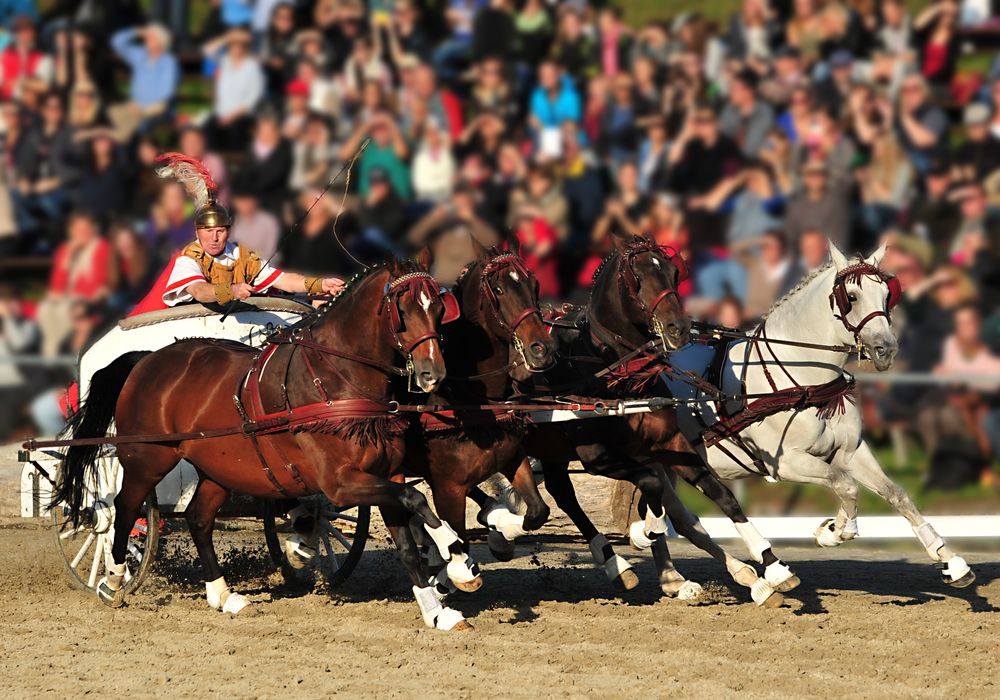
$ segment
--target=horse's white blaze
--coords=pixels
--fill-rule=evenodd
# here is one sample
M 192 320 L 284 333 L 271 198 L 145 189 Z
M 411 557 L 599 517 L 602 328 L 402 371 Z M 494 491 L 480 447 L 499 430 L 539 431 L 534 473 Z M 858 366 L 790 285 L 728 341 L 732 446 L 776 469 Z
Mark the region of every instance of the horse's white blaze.
M 516 283 L 520 281 L 520 278 L 517 272 L 513 270 L 512 269 L 509 273 L 510 278 Z
M 425 312 L 429 310 L 432 302 L 432 300 L 426 292 L 422 290 L 420 293 L 418 301 Z
M 658 259 L 654 257 L 651 258 L 653 264 L 658 268 L 661 268 L 661 265 Z

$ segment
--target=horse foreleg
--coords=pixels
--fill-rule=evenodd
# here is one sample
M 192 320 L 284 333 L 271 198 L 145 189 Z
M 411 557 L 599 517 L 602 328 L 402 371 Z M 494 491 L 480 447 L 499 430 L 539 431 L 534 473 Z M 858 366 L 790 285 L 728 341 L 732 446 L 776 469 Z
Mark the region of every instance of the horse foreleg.
M 468 490 L 465 485 L 452 481 L 435 478 L 432 484 L 433 500 L 440 518 L 444 520 L 457 535 L 462 543 L 463 550 L 468 556 L 469 544 L 466 535 L 466 507 L 465 503 Z M 478 567 L 476 567 L 476 576 L 468 581 L 457 579 L 449 573 L 448 576 L 459 589 L 468 592 L 473 592 L 481 588 L 483 581 L 482 577 L 478 575 Z
M 494 557 L 500 561 L 509 561 L 514 555 L 514 540 L 530 531 L 537 530 L 548 520 L 550 509 L 540 495 L 531 467 L 530 460 L 526 457 L 513 469 L 508 469 L 501 472 L 511 483 L 512 487 L 525 505 L 526 510 L 524 516 L 511 512 L 508 507 L 487 496 L 476 488 L 485 498 L 480 504 L 481 509 L 478 519 L 488 528 L 487 543 Z
M 244 595 L 232 592 L 227 585 L 217 558 L 212 537 L 216 515 L 229 496 L 228 491 L 220 485 L 199 472 L 200 480 L 193 499 L 185 511 L 185 517 L 203 568 L 208 603 L 213 609 L 232 614 L 238 614 L 250 605 L 250 601 Z
M 609 580 L 627 590 L 635 588 L 638 584 L 638 578 L 631 566 L 626 560 L 615 553 L 613 547 L 604 535 L 600 533 L 580 506 L 567 470 L 568 465 L 564 463 L 542 462 L 546 489 L 559 507 L 572 521 L 587 541 L 595 563 L 604 570 Z
M 323 489 L 332 503 L 340 505 L 368 505 L 382 507 L 401 507 L 421 520 L 424 528 L 433 541 L 443 559 L 448 561 L 447 572 L 452 581 L 460 588 L 474 585 L 474 581 L 480 576 L 478 566 L 465 551 L 462 540 L 450 525 L 438 518 L 422 493 L 412 486 L 389 480 L 354 468 L 347 468 L 339 471 Z
M 380 512 L 397 548 L 400 558 L 412 584 L 412 589 L 425 624 L 431 628 L 450 631 L 458 631 L 471 629 L 471 625 L 465 620 L 461 613 L 442 604 L 443 598 L 434 585 L 426 580 L 421 564 L 421 559 L 418 546 L 409 528 L 410 513 L 404 508 L 397 506 L 381 506 Z
M 915 534 L 933 561 L 942 563 L 942 577 L 945 582 L 956 587 L 966 587 L 975 580 L 975 575 L 964 559 L 952 550 L 924 518 L 904 489 L 890 479 L 885 473 L 871 451 L 866 442 L 862 442 L 846 466 L 848 473 L 861 484 L 875 492 L 885 500 L 901 515 L 909 521 Z

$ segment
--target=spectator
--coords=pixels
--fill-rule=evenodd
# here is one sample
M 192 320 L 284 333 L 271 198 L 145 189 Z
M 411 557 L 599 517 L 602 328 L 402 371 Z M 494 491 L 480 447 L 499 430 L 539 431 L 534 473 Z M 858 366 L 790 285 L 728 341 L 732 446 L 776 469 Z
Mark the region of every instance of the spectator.
M 581 14 L 571 4 L 563 4 L 558 11 L 559 18 L 557 30 L 551 50 L 551 57 L 566 74 L 580 82 L 598 73 L 597 50 L 593 39 L 585 34 Z
M 154 267 L 146 240 L 138 234 L 134 227 L 121 219 L 111 224 L 109 229 L 108 238 L 117 267 L 117 275 L 118 285 L 110 297 L 109 302 L 112 312 L 121 315 L 138 302 L 151 286 L 157 271 Z
M 67 220 L 68 240 L 57 248 L 47 292 L 38 309 L 38 322 L 41 333 L 43 357 L 56 357 L 74 332 L 72 349 L 78 351 L 87 338 L 81 331 L 89 326 L 84 320 L 91 317 L 98 303 L 109 295 L 115 284 L 114 261 L 110 245 L 99 234 L 97 223 L 89 214 L 75 213 Z
M 292 2 L 283 0 L 274 4 L 267 27 L 262 36 L 259 56 L 264 73 L 268 95 L 281 95 L 285 85 L 295 71 L 295 53 L 294 48 L 295 26 L 295 10 Z M 259 8 L 269 3 L 259 3 Z
M 822 230 L 811 229 L 802 232 L 798 238 L 797 245 L 798 254 L 796 266 L 790 277 L 797 283 L 802 279 L 807 277 L 819 270 L 829 261 L 829 239 Z
M 357 234 L 356 218 L 347 211 L 340 217 L 334 232 L 334 218 L 341 201 L 328 198 L 320 199 L 316 206 L 310 207 L 316 200 L 321 191 L 306 189 L 298 196 L 296 218 L 308 210 L 301 225 L 290 229 L 282 241 L 281 254 L 283 265 L 288 269 L 300 270 L 304 273 L 317 275 L 326 274 L 345 275 L 350 269 L 343 249 L 334 236 L 335 232 L 345 246 L 351 246 Z
M 531 96 L 529 122 L 535 132 L 536 147 L 541 155 L 558 155 L 560 141 L 559 128 L 565 120 L 579 122 L 581 115 L 581 106 L 579 96 L 571 78 L 562 72 L 559 66 L 551 61 L 547 61 L 538 68 L 538 84 Z
M 926 81 L 936 88 L 946 89 L 955 73 L 955 66 L 959 50 L 959 37 L 957 33 L 958 3 L 954 0 L 937 0 L 917 16 L 913 23 L 915 45 L 920 48 L 919 63 L 920 73 Z
M 269 260 L 276 253 L 280 235 L 280 227 L 278 219 L 270 212 L 262 210 L 256 197 L 252 194 L 237 191 L 233 198 L 234 220 L 231 230 L 231 238 L 235 243 L 242 244 L 259 254 L 264 260 Z
M 524 207 L 519 210 L 515 232 L 519 246 L 519 252 L 526 266 L 535 276 L 539 285 L 539 298 L 545 300 L 557 299 L 560 295 L 556 254 L 557 238 L 555 229 L 533 208 Z
M 0 99 L 4 100 L 24 98 L 26 91 L 41 93 L 47 90 L 53 78 L 53 68 L 51 58 L 36 46 L 36 31 L 34 21 L 30 16 L 22 15 L 15 19 L 12 26 L 13 41 L 0 54 Z
M 218 68 L 214 83 L 214 95 L 212 117 L 209 127 L 210 140 L 214 148 L 226 151 L 238 150 L 245 142 L 253 123 L 254 110 L 264 93 L 265 83 L 263 71 L 259 62 L 250 52 L 252 38 L 248 30 L 234 29 L 206 44 L 203 51 L 206 56 L 218 62 Z
M 770 168 L 767 163 L 759 161 L 751 161 L 744 169 L 741 177 L 732 179 L 733 185 L 740 188 L 732 199 L 732 207 L 726 239 L 729 247 L 734 250 L 739 250 L 746 241 L 755 240 L 770 230 L 783 228 L 783 219 L 785 200 L 783 193 L 775 187 Z
M 144 232 L 144 237 L 157 265 L 161 267 L 178 251 L 194 240 L 194 229 L 192 220 L 187 210 L 186 196 L 180 183 L 168 182 L 161 185 L 160 195 L 151 209 L 151 215 Z
M 389 39 L 389 54 L 393 65 L 399 70 L 404 57 L 410 57 L 420 61 L 425 61 L 429 59 L 431 54 L 431 43 L 424 28 L 419 7 L 415 0 L 396 0 L 390 21 L 384 25 L 387 31 Z
M 516 48 L 516 28 L 510 0 L 490 0 L 488 4 L 477 12 L 473 26 L 473 36 L 471 54 L 472 61 L 477 62 L 489 57 L 496 57 L 504 62 L 512 56 Z
M 371 172 L 376 168 L 383 170 L 389 177 L 397 194 L 404 199 L 410 199 L 410 175 L 405 160 L 409 154 L 409 150 L 396 122 L 388 112 L 380 112 L 359 127 L 341 149 L 341 158 L 346 161 L 353 157 L 367 136 L 371 139 L 359 162 L 360 169 L 358 191 L 363 198 L 369 194 Z
M 508 212 L 508 225 L 512 228 L 519 224 L 521 215 L 529 215 L 536 219 L 543 219 L 554 230 L 559 241 L 566 241 L 569 232 L 568 223 L 568 209 L 566 200 L 556 185 L 551 167 L 542 165 L 533 165 L 528 170 L 524 189 L 517 189 L 512 192 Z
M 747 157 L 752 158 L 757 156 L 774 124 L 774 115 L 770 106 L 756 96 L 757 76 L 750 70 L 745 69 L 737 74 L 730 83 L 728 101 L 719 118 L 719 128 L 722 133 L 732 139 Z
M 378 257 L 384 257 L 386 253 L 399 255 L 402 248 L 402 238 L 404 231 L 404 201 L 395 193 L 389 174 L 380 168 L 374 168 L 370 174 L 370 188 L 360 207 L 359 216 L 361 231 L 361 252 Z
M 942 155 L 945 148 L 945 137 L 948 127 L 948 120 L 946 115 L 940 108 L 933 104 L 926 80 L 918 74 L 906 76 L 901 86 L 894 122 L 894 128 L 916 171 L 922 174 L 926 171 L 933 159 Z
M 447 200 L 451 195 L 456 172 L 456 165 L 449 146 L 447 136 L 435 119 L 429 118 L 425 124 L 423 137 L 413 159 L 412 170 L 412 180 L 414 196 L 417 200 L 435 204 Z
M 299 192 L 305 189 L 321 190 L 335 173 L 334 165 L 339 155 L 340 146 L 333 141 L 329 119 L 322 115 L 312 114 L 307 119 L 302 136 L 293 143 L 293 165 L 290 180 L 290 186 L 293 191 Z
M 151 24 L 142 28 L 122 30 L 112 37 L 111 42 L 116 53 L 131 69 L 131 78 L 128 101 L 111 107 L 108 111 L 109 117 L 117 130 L 121 141 L 128 141 L 136 130 L 143 130 L 158 118 L 168 114 L 179 82 L 179 67 L 176 59 L 170 52 L 170 34 L 162 25 Z
M 93 130 L 87 134 L 89 150 L 87 162 L 79 180 L 71 189 L 71 197 L 73 208 L 78 211 L 89 213 L 101 225 L 107 225 L 112 218 L 125 214 L 127 210 L 128 181 L 124 158 L 112 130 L 106 128 Z
M 774 302 L 793 288 L 798 279 L 798 273 L 789 254 L 787 240 L 781 230 L 772 229 L 765 232 L 753 241 L 747 241 L 739 255 L 748 269 L 748 290 L 745 307 L 746 313 L 750 318 L 756 318 L 767 312 Z
M 893 132 L 887 130 L 874 141 L 869 162 L 866 167 L 858 171 L 858 176 L 863 204 L 861 214 L 869 237 L 862 249 L 868 249 L 882 232 L 895 223 L 909 196 L 914 179 L 913 169 L 906 157 Z
M 44 226 L 58 226 L 62 220 L 68 201 L 59 155 L 65 149 L 69 134 L 65 126 L 62 101 L 59 95 L 52 93 L 43 100 L 40 125 L 29 132 L 23 139 L 12 145 L 16 185 L 12 193 L 19 230 L 24 231 L 37 231 Z M 50 230 L 49 239 L 54 238 Z
M 981 103 L 971 103 L 963 111 L 963 124 L 965 128 L 965 140 L 955 152 L 953 160 L 960 179 L 971 181 L 975 180 L 984 181 L 1000 168 L 1000 137 L 991 132 L 989 125 L 992 117 L 990 107 Z
M 539 65 L 548 54 L 553 34 L 553 28 L 551 18 L 543 4 L 542 0 L 525 0 L 521 11 L 517 13 L 515 24 L 518 36 L 518 44 L 520 48 L 520 57 L 523 63 L 528 66 Z
M 241 171 L 233 184 L 234 189 L 239 189 L 258 198 L 262 208 L 278 216 L 285 198 L 292 167 L 292 149 L 290 143 L 281 136 L 279 123 L 275 114 L 267 112 L 260 115 L 257 120 L 252 141 Z
M 26 403 L 26 393 L 30 396 L 28 378 L 18 364 L 14 362 L 12 356 L 25 354 L 37 343 L 38 329 L 31 316 L 33 309 L 20 298 L 13 286 L 5 283 L 0 286 L 0 435 L 9 435 Z
M 790 197 L 787 207 L 785 226 L 786 234 L 791 242 L 797 242 L 804 232 L 817 229 L 823 231 L 840 250 L 849 249 L 850 233 L 849 181 L 831 177 L 828 167 L 824 161 L 814 159 L 807 162 L 802 169 L 802 188 Z
M 486 0 L 449 0 L 445 14 L 451 34 L 433 52 L 432 60 L 436 73 L 446 81 L 453 79 L 469 60 L 472 46 L 474 18 L 477 10 L 486 5 Z

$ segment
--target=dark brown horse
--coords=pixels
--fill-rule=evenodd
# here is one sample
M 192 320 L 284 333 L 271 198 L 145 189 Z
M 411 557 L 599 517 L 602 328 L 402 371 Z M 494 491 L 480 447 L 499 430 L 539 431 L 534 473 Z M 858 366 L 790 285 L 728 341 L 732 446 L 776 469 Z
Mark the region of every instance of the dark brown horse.
M 200 478 L 196 493 L 185 514 L 203 565 L 210 606 L 236 613 L 248 604 L 246 598 L 227 589 L 211 540 L 215 515 L 232 490 L 263 498 L 290 498 L 323 492 L 335 506 L 378 505 L 410 575 L 425 623 L 442 629 L 467 628 L 465 621 L 440 606 L 421 574 L 418 553 L 408 526 L 412 516 L 419 518 L 459 583 L 473 579 L 460 539 L 432 511 L 423 495 L 403 482 L 404 433 L 409 418 L 393 412 L 391 378 L 403 373 L 424 391 L 436 391 L 446 374 L 438 327 L 451 303 L 426 271 L 413 263 L 397 261 L 361 275 L 337 298 L 279 336 L 261 352 L 235 343 L 188 339 L 146 356 L 126 356 L 95 375 L 88 398 L 75 423 L 73 438 L 103 437 L 113 417 L 119 437 L 224 430 L 252 418 L 274 429 L 203 439 L 120 444 L 117 453 L 123 469 L 123 484 L 115 500 L 115 536 L 107 576 L 100 588 L 105 603 L 119 605 L 129 531 L 146 496 L 181 458 L 195 465 Z M 81 497 L 97 448 L 74 445 L 66 456 L 57 495 L 75 519 L 80 517 Z
M 477 258 L 467 266 L 453 288 L 461 310 L 461 318 L 443 328 L 448 378 L 439 390 L 422 400 L 431 405 L 482 406 L 503 402 L 512 396 L 514 379 L 526 381 L 532 373 L 547 370 L 555 363 L 555 344 L 542 321 L 538 307 L 537 282 L 516 253 L 484 248 L 472 239 Z M 539 494 L 529 466 L 524 465 L 524 423 L 513 414 L 483 410 L 461 410 L 423 414 L 407 434 L 405 467 L 407 471 L 426 478 L 431 487 L 437 513 L 465 539 L 466 496 L 472 488 L 498 472 L 508 478 L 527 504 L 526 516 L 514 516 L 505 510 L 496 511 L 508 533 L 540 528 L 550 511 Z M 424 251 L 423 259 L 429 263 L 430 251 Z
M 605 568 L 607 575 L 629 589 L 638 583 L 635 574 L 582 511 L 567 472 L 568 461 L 578 458 L 588 472 L 631 482 L 639 489 L 646 515 L 642 534 L 651 544 L 664 594 L 686 593 L 684 580 L 671 563 L 665 537 L 664 500 L 673 498 L 672 487 L 663 472 L 662 464 L 706 494 L 736 525 L 755 558 L 765 564 L 782 566 L 768 544 L 750 524 L 734 496 L 704 464 L 679 429 L 673 408 L 625 416 L 531 426 L 525 442 L 529 454 L 542 461 L 547 490 L 589 541 L 594 560 Z M 606 259 L 595 275 L 590 303 L 585 312 L 570 315 L 569 324 L 554 330 L 561 355 L 569 359 L 545 377 L 551 385 L 577 385 L 579 393 L 609 397 L 668 395 L 658 377 L 664 366 L 662 356 L 654 350 L 641 353 L 621 368 L 620 376 L 594 380 L 595 370 L 633 353 L 653 339 L 664 350 L 678 348 L 687 343 L 690 326 L 676 292 L 684 262 L 642 237 L 615 238 L 616 251 Z M 754 599 L 774 606 L 782 599 L 740 561 L 732 560 L 729 570 L 746 585 L 755 585 Z

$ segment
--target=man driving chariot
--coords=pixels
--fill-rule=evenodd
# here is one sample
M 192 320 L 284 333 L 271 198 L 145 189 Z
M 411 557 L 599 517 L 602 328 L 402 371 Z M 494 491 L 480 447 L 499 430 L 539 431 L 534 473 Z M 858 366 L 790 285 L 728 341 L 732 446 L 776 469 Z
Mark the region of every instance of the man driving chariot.
M 178 180 L 194 200 L 197 207 L 194 217 L 195 240 L 183 248 L 164 272 L 151 291 L 136 307 L 130 316 L 193 302 L 227 304 L 234 300 L 244 300 L 252 295 L 266 293 L 271 287 L 290 293 L 335 294 L 343 289 L 344 282 L 336 277 L 320 278 L 283 271 L 262 260 L 256 252 L 229 240 L 232 221 L 229 211 L 216 200 L 217 187 L 201 162 L 178 153 L 165 153 L 157 159 L 159 177 Z

